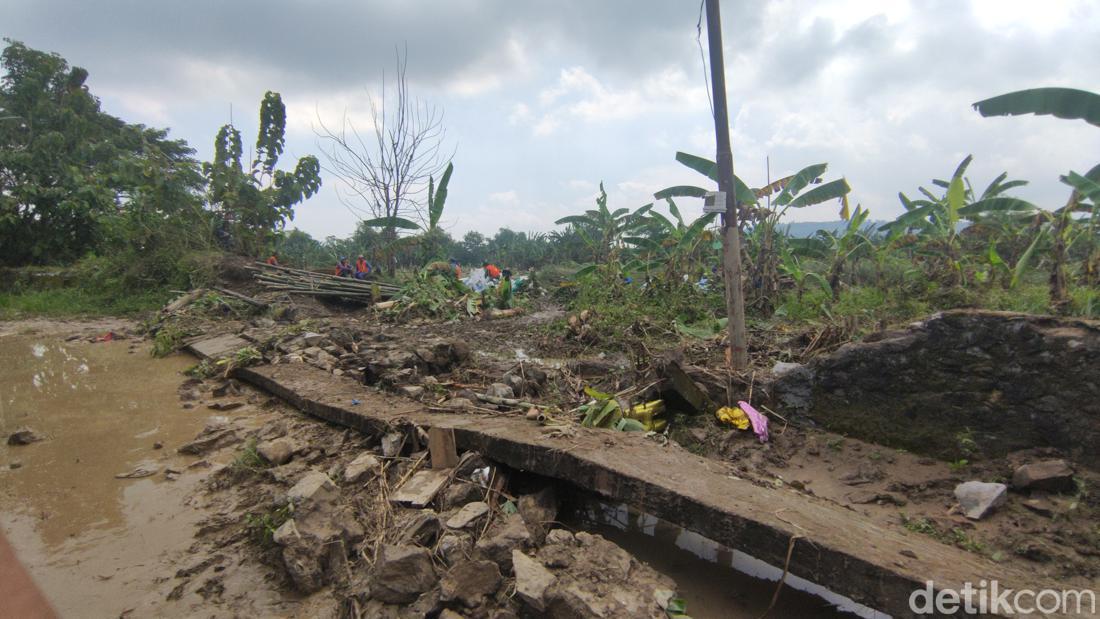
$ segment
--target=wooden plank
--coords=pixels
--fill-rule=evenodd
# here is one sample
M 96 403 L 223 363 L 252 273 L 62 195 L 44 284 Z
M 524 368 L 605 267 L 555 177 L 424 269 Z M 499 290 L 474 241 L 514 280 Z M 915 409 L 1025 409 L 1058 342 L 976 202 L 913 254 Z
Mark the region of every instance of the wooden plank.
M 407 504 L 416 507 L 424 507 L 428 505 L 450 477 L 449 470 L 427 469 L 416 473 L 389 497 L 392 502 Z
M 454 433 L 453 429 L 434 426 L 429 429 L 429 449 L 431 457 L 431 465 L 433 469 L 449 469 L 455 467 L 458 462 L 458 457 Z

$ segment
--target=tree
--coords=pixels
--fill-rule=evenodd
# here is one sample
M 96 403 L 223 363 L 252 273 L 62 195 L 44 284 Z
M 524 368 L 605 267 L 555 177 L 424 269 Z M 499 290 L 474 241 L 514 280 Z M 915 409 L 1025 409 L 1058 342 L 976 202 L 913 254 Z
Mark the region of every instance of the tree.
M 740 225 L 752 225 L 752 233 L 748 238 L 751 242 L 747 248 L 750 257 L 751 281 L 755 282 L 756 304 L 769 313 L 778 295 L 778 283 L 780 251 L 776 248 L 777 228 L 782 217 L 791 208 L 802 208 L 835 199 L 842 200 L 842 217 L 848 219 L 847 195 L 851 190 L 844 177 L 822 184 L 820 177 L 826 170 L 828 164 L 822 163 L 805 167 L 797 173 L 778 180 L 758 189 L 751 189 L 738 176 L 733 176 L 734 193 L 741 210 L 737 219 Z M 713 180 L 717 180 L 718 170 L 716 162 L 691 154 L 677 151 L 675 160 Z M 704 197 L 708 190 L 697 186 L 674 186 L 657 192 L 654 197 L 661 199 L 676 197 Z M 798 195 L 811 184 L 819 185 Z M 765 197 L 768 201 L 765 207 L 758 206 Z M 778 193 L 775 200 L 771 200 L 771 196 Z
M 215 160 L 202 165 L 209 184 L 208 197 L 210 204 L 222 214 L 223 234 L 228 234 L 238 250 L 246 254 L 262 254 L 275 239 L 275 234 L 284 227 L 287 220 L 293 220 L 294 206 L 315 194 L 321 187 L 320 166 L 316 157 L 309 155 L 300 158 L 292 172 L 275 169 L 283 151 L 286 119 L 285 108 L 279 93 L 268 91 L 261 103 L 259 128 L 254 159 L 246 172 L 243 168 L 241 158 L 243 154 L 241 134 L 232 124 L 222 126 L 215 139 Z
M 373 129 L 365 136 L 345 112 L 338 126 L 331 126 L 318 116 L 317 134 L 323 145 L 322 152 L 326 162 L 326 170 L 338 178 L 346 192 L 338 194 L 342 202 L 360 216 L 368 216 L 370 224 L 381 226 L 385 240 L 392 242 L 398 238 L 398 229 L 416 230 L 421 227 L 411 219 L 426 220 L 423 197 L 433 176 L 438 175 L 452 156 L 445 156 L 441 148 L 446 136 L 441 109 L 411 96 L 406 78 L 407 56 L 397 53 L 393 96 L 387 96 L 387 79 L 383 74 L 381 98 L 367 97 Z M 392 276 L 396 266 L 392 255 L 387 261 L 387 271 Z
M 933 179 L 933 185 L 944 189 L 941 196 L 924 187 L 918 188 L 925 199 L 911 199 L 903 193 L 897 194 L 906 212 L 882 228 L 888 233 L 899 233 L 910 230 L 918 232 L 923 250 L 928 253 L 933 269 L 932 275 L 946 274 L 948 284 L 956 285 L 965 283 L 964 261 L 960 233 L 960 222 L 965 221 L 980 221 L 995 214 L 1025 216 L 1037 212 L 1037 207 L 1026 201 L 1004 195 L 1009 189 L 1027 184 L 1021 180 L 1006 181 L 1007 173 L 1000 174 L 980 195 L 976 195 L 964 173 L 973 159 L 969 154 L 958 165 L 950 180 Z
M 643 216 L 652 209 L 652 204 L 648 204 L 632 212 L 627 207 L 610 211 L 607 205 L 607 195 L 601 182 L 599 186 L 600 193 L 596 200 L 598 208 L 588 210 L 582 215 L 572 215 L 556 220 L 556 225 L 573 224 L 592 252 L 592 261 L 597 264 L 614 261 L 622 247 L 623 235 L 643 224 Z
M 19 42 L 9 40 L 0 60 L 5 74 L 0 84 L 0 262 L 10 264 L 70 262 L 111 242 L 121 233 L 137 234 L 123 245 L 136 251 L 146 251 L 161 242 L 181 240 L 168 235 L 173 226 L 164 224 L 178 216 L 201 217 L 196 194 L 202 183 L 192 151 L 183 141 L 169 140 L 165 131 L 129 124 L 101 111 L 99 102 L 84 84 L 89 74 L 82 68 L 72 67 L 58 55 L 32 49 Z
M 1033 242 L 1017 265 L 1017 273 L 1027 266 L 1036 246 L 1047 236 L 1051 237 L 1053 258 L 1049 280 L 1050 302 L 1053 309 L 1059 312 L 1066 308 L 1069 300 L 1066 272 L 1066 264 L 1070 249 L 1075 241 L 1083 236 L 1089 239 L 1084 268 L 1086 285 L 1092 285 L 1093 257 L 1096 245 L 1095 235 L 1098 195 L 1092 191 L 1100 179 L 1100 163 L 1083 175 L 1072 171 L 1060 179 L 1073 188 L 1066 205 L 1052 213 L 1043 213 L 1049 220 L 1047 225 L 1040 227 Z M 1048 87 L 1011 92 L 974 103 L 973 107 L 984 117 L 1027 114 L 1052 115 L 1058 118 L 1084 121 L 1095 126 L 1100 126 L 1100 94 L 1070 88 Z M 1077 231 L 1078 223 L 1076 217 L 1080 213 L 1088 213 L 1087 235 Z

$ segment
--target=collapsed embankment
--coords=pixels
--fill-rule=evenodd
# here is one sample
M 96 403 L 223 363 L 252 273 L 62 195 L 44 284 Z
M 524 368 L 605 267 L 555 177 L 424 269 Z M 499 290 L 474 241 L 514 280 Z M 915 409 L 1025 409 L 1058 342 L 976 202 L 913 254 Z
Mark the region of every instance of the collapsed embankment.
M 780 406 L 829 430 L 947 460 L 999 457 L 1016 450 L 1037 447 L 1056 447 L 1081 464 L 1100 469 L 1100 348 L 1100 322 L 988 311 L 955 311 L 940 313 L 900 331 L 885 332 L 865 341 L 846 345 L 833 354 L 815 359 L 805 366 L 790 369 L 771 386 L 772 395 Z
M 236 376 L 285 399 L 307 413 L 373 435 L 406 428 L 410 437 L 419 436 L 415 429 L 437 427 L 453 430 L 459 449 L 474 450 L 511 467 L 568 482 L 613 500 L 621 501 L 777 566 L 788 565 L 790 572 L 871 607 L 902 617 L 911 615 L 908 595 L 931 579 L 936 587 L 959 588 L 978 574 L 1018 587 L 1035 585 L 1027 573 L 949 546 L 924 544 L 920 538 L 877 525 L 840 506 L 783 489 L 759 486 L 731 475 L 726 465 L 690 454 L 673 445 L 661 446 L 638 434 L 583 429 L 562 433 L 515 415 L 483 415 L 426 411 L 421 405 L 368 390 L 356 382 L 301 363 L 239 369 Z M 787 555 L 793 542 L 796 551 Z

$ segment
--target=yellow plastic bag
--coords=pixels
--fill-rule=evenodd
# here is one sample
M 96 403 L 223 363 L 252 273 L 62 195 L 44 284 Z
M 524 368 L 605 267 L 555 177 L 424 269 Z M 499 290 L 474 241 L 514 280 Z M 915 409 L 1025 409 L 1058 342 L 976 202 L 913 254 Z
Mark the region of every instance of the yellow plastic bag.
M 751 424 L 750 420 L 746 414 L 738 407 L 722 407 L 716 411 L 716 416 L 719 422 L 736 427 L 741 430 L 748 430 Z

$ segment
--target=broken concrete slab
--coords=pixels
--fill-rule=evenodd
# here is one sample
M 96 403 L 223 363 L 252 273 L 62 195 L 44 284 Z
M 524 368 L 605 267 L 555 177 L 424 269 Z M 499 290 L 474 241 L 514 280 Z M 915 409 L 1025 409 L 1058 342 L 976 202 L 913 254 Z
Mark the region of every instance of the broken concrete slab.
M 1006 484 L 975 481 L 968 481 L 956 486 L 954 493 L 960 504 L 960 508 L 966 517 L 975 520 L 979 520 L 983 518 L 1007 500 L 1007 488 Z
M 1073 478 L 1074 471 L 1065 460 L 1055 459 L 1026 464 L 1017 468 L 1013 475 L 1012 484 L 1015 489 L 1040 490 L 1055 492 L 1069 492 L 1074 490 L 1076 485 Z
M 238 350 L 250 346 L 250 342 L 233 334 L 225 334 L 188 343 L 185 349 L 201 359 L 213 361 L 235 354 Z
M 669 381 L 671 388 L 678 394 L 697 412 L 703 414 L 713 413 L 717 407 L 706 392 L 686 373 L 678 361 L 672 360 L 665 360 L 659 366 L 658 371 L 661 376 Z
M 416 507 L 423 507 L 429 504 L 449 478 L 449 470 L 428 469 L 419 471 L 410 478 L 388 498 L 393 502 L 406 504 Z
M 512 551 L 512 563 L 515 576 L 515 585 L 516 595 L 526 604 L 539 612 L 546 611 L 545 592 L 555 583 L 555 576 L 538 562 L 517 549 Z

